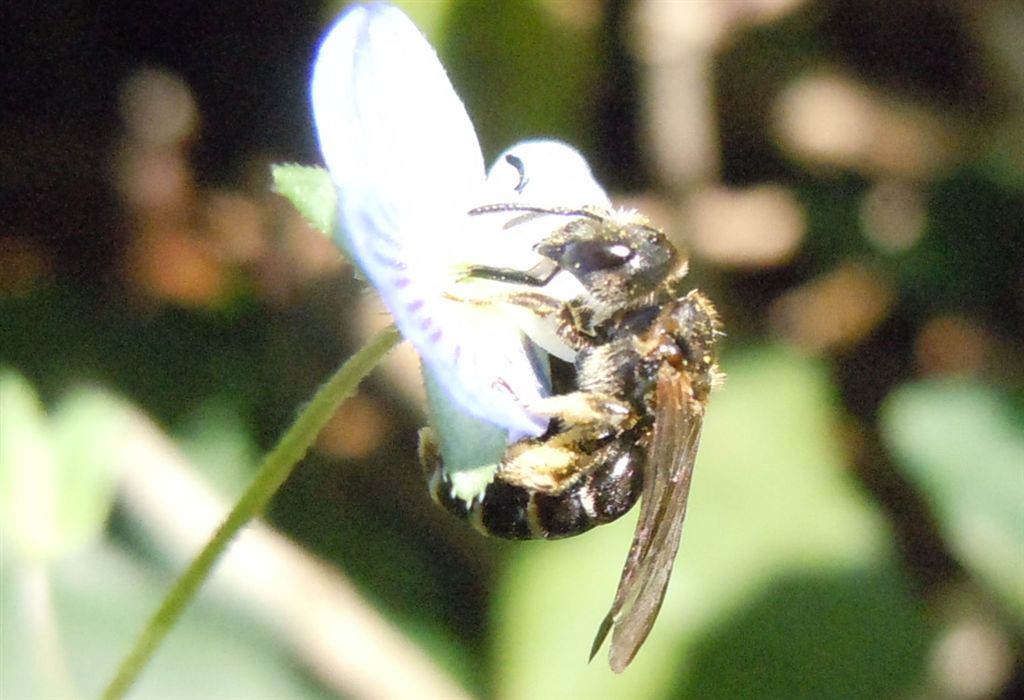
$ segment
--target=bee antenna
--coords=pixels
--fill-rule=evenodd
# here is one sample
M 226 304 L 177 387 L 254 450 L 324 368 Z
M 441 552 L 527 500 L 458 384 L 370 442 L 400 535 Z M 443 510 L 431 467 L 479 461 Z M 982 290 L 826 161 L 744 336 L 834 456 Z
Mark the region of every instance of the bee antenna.
M 599 222 L 603 218 L 595 212 L 585 209 L 562 207 L 548 207 L 536 206 L 513 203 L 496 203 L 473 208 L 468 213 L 472 216 L 494 213 L 511 212 L 519 212 L 552 215 L 585 217 Z

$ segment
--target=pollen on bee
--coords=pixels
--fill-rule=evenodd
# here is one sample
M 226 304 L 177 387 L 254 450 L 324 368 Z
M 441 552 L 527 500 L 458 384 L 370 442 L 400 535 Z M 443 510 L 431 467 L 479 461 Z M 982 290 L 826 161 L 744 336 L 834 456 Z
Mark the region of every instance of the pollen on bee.
M 542 470 L 547 471 L 564 469 L 570 466 L 573 460 L 572 454 L 563 448 L 537 444 L 519 452 L 514 459 L 516 466 L 526 471 Z
M 557 494 L 566 488 L 576 475 L 575 467 L 578 457 L 571 448 L 540 443 L 527 443 L 514 453 L 508 452 L 500 468 L 501 477 L 505 482 L 531 490 L 549 494 Z

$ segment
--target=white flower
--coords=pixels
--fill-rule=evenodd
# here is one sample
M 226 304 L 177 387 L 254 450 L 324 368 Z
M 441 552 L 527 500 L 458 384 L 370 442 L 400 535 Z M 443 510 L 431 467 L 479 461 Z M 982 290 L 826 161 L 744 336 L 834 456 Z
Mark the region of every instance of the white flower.
M 463 280 L 462 272 L 469 263 L 527 270 L 541 260 L 531 247 L 541 236 L 566 222 L 562 217 L 541 217 L 525 226 L 501 227 L 513 215 L 469 215 L 469 210 L 486 204 L 513 203 L 553 206 L 609 205 L 580 154 L 562 143 L 536 142 L 521 143 L 502 154 L 486 176 L 480 146 L 470 120 L 436 55 L 414 24 L 398 9 L 382 3 L 350 7 L 326 35 L 316 59 L 311 88 L 314 114 L 321 150 L 338 192 L 341 245 L 379 292 L 404 337 L 413 343 L 422 359 L 434 421 L 469 423 L 470 430 L 439 435 L 447 464 L 460 468 L 493 462 L 506 442 L 543 433 L 548 421 L 529 412 L 529 405 L 546 394 L 545 361 L 501 310 L 459 300 L 478 294 L 483 283 L 508 288 L 502 283 Z M 559 275 L 557 296 L 568 298 L 580 291 L 571 275 Z

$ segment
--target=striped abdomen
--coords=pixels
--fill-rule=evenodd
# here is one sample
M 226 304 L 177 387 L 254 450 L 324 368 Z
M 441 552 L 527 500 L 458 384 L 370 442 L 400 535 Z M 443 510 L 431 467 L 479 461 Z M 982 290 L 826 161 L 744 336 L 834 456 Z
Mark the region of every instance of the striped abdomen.
M 625 433 L 593 450 L 589 456 L 592 460 L 579 478 L 557 495 L 546 494 L 504 481 L 499 473 L 486 488 L 482 496 L 466 501 L 453 495 L 450 479 L 438 458 L 434 464 L 427 464 L 430 492 L 435 501 L 451 513 L 470 522 L 474 527 L 485 534 L 508 539 L 553 539 L 573 536 L 621 517 L 633 506 L 641 492 L 644 453 L 631 433 Z

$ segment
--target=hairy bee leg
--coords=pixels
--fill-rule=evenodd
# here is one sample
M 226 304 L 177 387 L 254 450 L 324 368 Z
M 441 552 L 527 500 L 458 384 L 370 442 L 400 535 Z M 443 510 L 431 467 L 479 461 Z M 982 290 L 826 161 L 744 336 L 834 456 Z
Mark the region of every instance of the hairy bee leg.
M 419 432 L 419 459 L 428 483 L 429 491 L 434 502 L 453 516 L 465 520 L 475 529 L 483 534 L 509 539 L 541 539 L 549 536 L 537 517 L 535 501 L 539 492 L 508 481 L 498 476 L 478 498 L 467 501 L 454 495 L 450 478 L 445 471 L 439 445 L 432 428 L 424 427 Z
M 483 526 L 479 502 L 468 502 L 454 495 L 451 481 L 445 471 L 439 444 L 431 427 L 424 427 L 419 432 L 418 457 L 427 481 L 428 490 L 434 502 L 452 515 L 466 521 L 475 529 L 484 534 L 489 534 L 489 530 Z
M 542 440 L 527 441 L 509 447 L 498 467 L 498 477 L 505 482 L 539 494 L 558 497 L 576 484 L 582 476 L 593 468 L 593 461 L 580 456 L 579 445 L 605 440 L 610 434 L 628 429 L 625 425 L 631 414 L 629 406 L 609 395 L 585 392 L 574 392 L 569 394 L 551 397 L 542 401 L 553 411 L 549 415 L 562 419 L 567 424 L 563 430 Z
M 561 419 L 566 425 L 581 426 L 596 426 L 600 428 L 618 428 L 630 417 L 631 409 L 628 403 L 609 394 L 597 392 L 577 391 L 570 393 L 545 397 L 526 406 L 530 412 L 541 416 Z
M 577 480 L 586 467 L 586 463 L 582 462 L 572 440 L 554 442 L 550 441 L 539 442 L 533 441 L 514 445 L 507 451 L 498 468 L 498 476 L 503 482 L 530 492 L 554 496 L 561 494 Z

